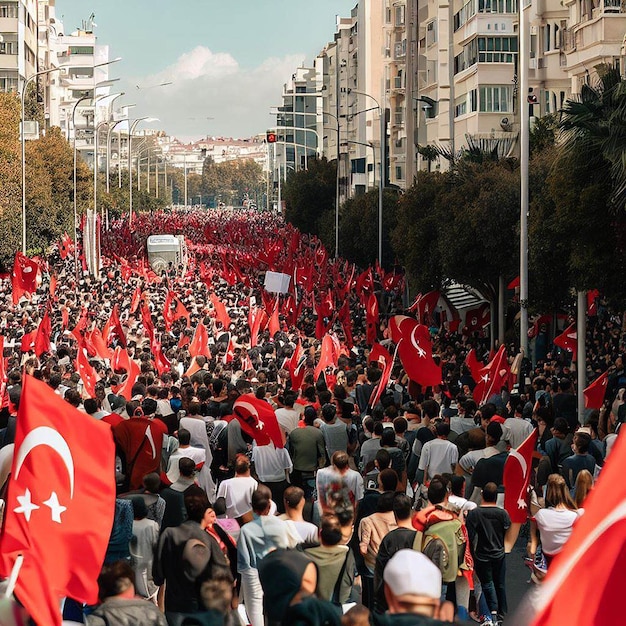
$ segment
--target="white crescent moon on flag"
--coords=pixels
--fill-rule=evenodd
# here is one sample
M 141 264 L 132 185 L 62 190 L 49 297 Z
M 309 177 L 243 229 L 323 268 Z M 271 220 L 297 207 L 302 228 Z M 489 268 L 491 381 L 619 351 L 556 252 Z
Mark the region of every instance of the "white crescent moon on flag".
M 146 429 L 145 435 L 147 438 L 151 446 L 152 450 L 152 458 L 156 460 L 156 448 L 154 440 L 151 431 L 149 424 Z
M 73 498 L 74 486 L 74 464 L 72 455 L 68 445 L 64 438 L 55 430 L 49 427 L 42 426 L 34 429 L 27 434 L 22 443 L 17 453 L 15 469 L 15 479 L 17 480 L 23 464 L 29 453 L 35 448 L 39 446 L 46 446 L 57 452 L 63 461 L 67 471 L 70 481 L 70 498 Z
M 262 430 L 263 424 L 259 418 L 258 413 L 255 406 L 250 403 L 245 401 L 237 402 L 237 407 L 246 408 L 250 413 L 256 417 L 257 421 L 257 428 Z

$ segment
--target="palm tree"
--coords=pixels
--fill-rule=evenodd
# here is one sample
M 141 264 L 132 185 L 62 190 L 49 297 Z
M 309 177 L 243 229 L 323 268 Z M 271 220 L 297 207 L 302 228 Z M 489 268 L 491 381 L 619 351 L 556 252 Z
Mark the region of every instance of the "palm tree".
M 578 98 L 568 100 L 562 108 L 559 128 L 562 132 L 563 157 L 571 158 L 573 150 L 584 157 L 586 174 L 597 183 L 610 185 L 611 190 L 610 197 L 613 208 L 621 211 L 626 205 L 626 81 L 622 80 L 618 71 L 607 66 L 597 67 L 599 78 L 597 85 L 584 85 Z

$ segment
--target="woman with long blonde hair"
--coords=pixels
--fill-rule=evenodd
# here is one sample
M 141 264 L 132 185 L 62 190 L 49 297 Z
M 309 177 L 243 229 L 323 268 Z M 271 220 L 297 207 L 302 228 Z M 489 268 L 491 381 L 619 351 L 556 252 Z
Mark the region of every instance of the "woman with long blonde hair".
M 575 489 L 574 500 L 579 510 L 583 505 L 587 497 L 593 486 L 593 476 L 588 470 L 584 469 L 578 473 L 575 484 Z
M 571 497 L 564 478 L 558 474 L 552 474 L 548 477 L 545 501 L 545 508 L 538 511 L 534 518 L 531 545 L 531 554 L 534 555 L 537 547 L 537 529 L 541 540 L 542 550 L 548 566 L 554 556 L 560 552 L 571 534 L 573 526 L 580 514 L 576 505 Z

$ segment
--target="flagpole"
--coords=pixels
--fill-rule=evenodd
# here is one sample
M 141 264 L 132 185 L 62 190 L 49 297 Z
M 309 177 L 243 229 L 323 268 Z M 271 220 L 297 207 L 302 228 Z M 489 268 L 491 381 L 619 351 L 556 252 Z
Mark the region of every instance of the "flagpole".
M 19 575 L 19 573 L 23 564 L 24 557 L 21 553 L 17 557 L 12 569 L 10 575 L 5 593 L 5 598 L 10 598 L 13 594 Z
M 584 423 L 585 404 L 583 391 L 586 386 L 586 353 L 585 349 L 586 327 L 586 309 L 587 303 L 585 291 L 577 291 L 577 353 L 576 357 L 577 377 L 577 409 L 578 421 L 580 424 Z

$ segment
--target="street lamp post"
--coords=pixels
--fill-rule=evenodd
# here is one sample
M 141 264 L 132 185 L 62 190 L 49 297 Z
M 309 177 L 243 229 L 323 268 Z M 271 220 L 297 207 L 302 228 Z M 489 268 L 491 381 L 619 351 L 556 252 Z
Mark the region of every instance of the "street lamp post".
M 38 72 L 25 80 L 22 86 L 21 97 L 21 116 L 20 120 L 21 138 L 21 157 L 22 191 L 22 253 L 26 255 L 26 168 L 25 145 L 25 98 L 28 85 L 34 80 L 41 76 L 46 75 L 61 69 L 61 66 Z
M 378 260 L 382 265 L 383 231 L 383 195 L 385 172 L 384 174 L 385 162 L 385 144 L 386 130 L 384 110 L 380 105 L 377 99 L 367 93 L 352 89 L 350 92 L 371 98 L 376 104 L 379 110 L 380 122 L 380 166 L 379 189 L 378 226 Z
M 148 122 L 158 121 L 157 118 L 149 117 L 142 117 L 133 121 L 129 128 L 128 144 L 129 182 L 129 228 L 132 228 L 133 206 L 132 170 L 132 136 L 138 124 L 143 121 Z
M 322 112 L 322 115 L 327 115 L 335 120 L 336 124 L 336 144 L 337 148 L 336 161 L 336 187 L 335 210 L 335 259 L 337 259 L 339 255 L 339 219 L 340 197 L 340 126 L 338 117 L 328 112 Z

